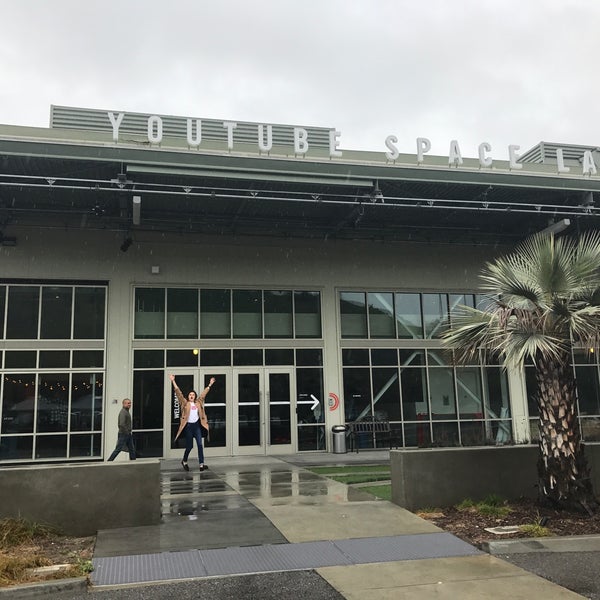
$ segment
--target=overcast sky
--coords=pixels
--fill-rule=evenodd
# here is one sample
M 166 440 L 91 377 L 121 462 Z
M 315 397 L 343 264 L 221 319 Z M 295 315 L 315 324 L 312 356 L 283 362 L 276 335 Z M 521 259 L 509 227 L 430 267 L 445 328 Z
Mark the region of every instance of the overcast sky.
M 507 159 L 507 144 L 519 144 L 522 152 L 540 141 L 600 145 L 600 1 L 589 0 L 193 0 L 0 0 L 0 123 L 48 127 L 51 104 L 144 113 L 338 128 L 342 148 L 384 151 L 386 135 L 397 135 L 401 152 L 415 153 L 415 138 L 429 137 L 433 153 L 447 155 L 451 139 L 459 142 L 463 156 L 476 157 L 478 143 L 490 142 L 494 159 Z

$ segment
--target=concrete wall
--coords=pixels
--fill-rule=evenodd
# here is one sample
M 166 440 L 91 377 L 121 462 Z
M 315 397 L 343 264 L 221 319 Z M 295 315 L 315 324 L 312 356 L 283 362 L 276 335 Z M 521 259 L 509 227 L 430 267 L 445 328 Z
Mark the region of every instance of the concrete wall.
M 83 536 L 94 535 L 98 530 L 134 526 L 158 524 L 161 518 L 160 491 L 160 468 L 158 460 L 140 460 L 120 464 L 110 463 L 34 466 L 0 469 L 0 517 L 26 518 L 31 521 L 53 525 L 68 535 Z
M 390 451 L 393 502 L 410 510 L 417 510 L 428 507 L 442 507 L 454 505 L 467 498 L 477 501 L 492 493 L 506 499 L 513 499 L 522 496 L 537 498 L 537 467 L 538 447 L 529 445 L 492 448 L 461 448 L 406 450 Z M 600 492 L 600 444 L 586 445 L 585 452 L 591 472 L 595 492 Z

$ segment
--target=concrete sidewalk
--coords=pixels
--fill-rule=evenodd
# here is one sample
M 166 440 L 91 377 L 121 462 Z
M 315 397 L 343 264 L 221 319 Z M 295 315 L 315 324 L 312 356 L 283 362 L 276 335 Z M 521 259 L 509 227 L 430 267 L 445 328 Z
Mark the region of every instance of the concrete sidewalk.
M 211 460 L 209 471 L 184 473 L 178 461 L 163 461 L 163 523 L 157 527 L 101 531 L 98 537 L 91 580 L 95 592 L 117 586 L 187 579 L 313 569 L 335 590 L 346 599 L 375 600 L 393 598 L 494 598 L 529 599 L 543 595 L 546 600 L 576 598 L 580 596 L 501 559 L 481 552 L 404 509 L 342 484 L 314 475 L 302 467 L 311 464 L 387 464 L 388 452 L 362 452 L 358 454 L 295 455 L 291 457 L 240 457 Z

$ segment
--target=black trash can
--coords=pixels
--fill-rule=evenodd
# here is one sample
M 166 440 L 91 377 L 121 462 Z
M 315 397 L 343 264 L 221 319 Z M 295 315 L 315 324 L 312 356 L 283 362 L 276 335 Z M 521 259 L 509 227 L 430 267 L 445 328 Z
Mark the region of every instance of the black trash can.
M 333 441 L 333 453 L 347 453 L 346 438 L 346 434 L 348 430 L 348 425 L 335 425 L 332 427 Z

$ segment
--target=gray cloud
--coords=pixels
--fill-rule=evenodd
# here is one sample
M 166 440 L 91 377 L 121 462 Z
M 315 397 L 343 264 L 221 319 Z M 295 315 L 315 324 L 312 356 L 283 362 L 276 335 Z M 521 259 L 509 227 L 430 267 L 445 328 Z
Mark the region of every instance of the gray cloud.
M 0 42 L 1 77 L 0 96 L 0 122 L 46 127 L 51 103 L 151 113 L 338 127 L 341 131 L 343 148 L 383 150 L 385 135 L 396 134 L 402 151 L 413 152 L 416 136 L 430 137 L 435 153 L 446 154 L 451 139 L 459 139 L 464 156 L 475 156 L 478 142 L 491 142 L 495 158 L 506 158 L 506 145 L 516 142 L 524 150 L 541 140 L 586 144 L 598 144 L 594 106 L 600 85 L 595 74 L 600 45 L 597 34 L 600 5 L 586 0 L 547 0 L 543 2 L 455 0 L 432 0 L 418 4 L 413 1 L 386 0 L 223 0 L 211 3 L 194 0 L 85 0 L 4 0 L 0 5 L 3 33 Z

